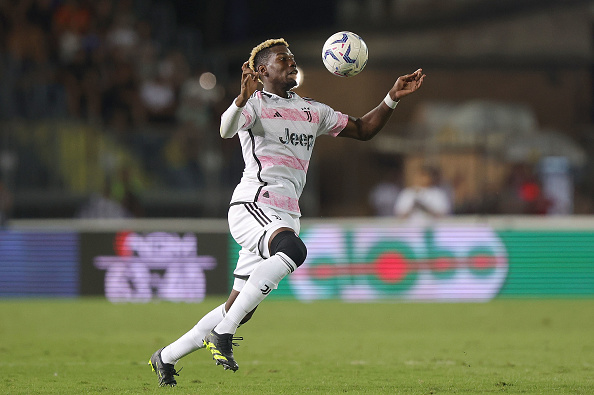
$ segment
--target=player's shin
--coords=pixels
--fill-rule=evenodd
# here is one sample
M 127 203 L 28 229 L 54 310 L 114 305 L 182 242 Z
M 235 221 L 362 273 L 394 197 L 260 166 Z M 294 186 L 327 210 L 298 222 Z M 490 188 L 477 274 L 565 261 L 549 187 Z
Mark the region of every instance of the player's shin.
M 270 258 L 263 261 L 259 264 L 250 276 L 248 280 L 224 318 L 215 328 L 215 332 L 220 334 L 227 333 L 234 333 L 244 317 L 269 295 L 272 290 L 276 289 L 280 281 L 288 274 L 295 270 L 297 266 L 293 260 L 283 253 L 279 252 Z
M 225 304 L 218 306 L 208 313 L 191 329 L 177 340 L 163 349 L 161 353 L 161 357 L 164 363 L 175 364 L 178 360 L 194 351 L 204 347 L 203 340 L 206 335 L 218 324 L 219 324 L 225 315 Z

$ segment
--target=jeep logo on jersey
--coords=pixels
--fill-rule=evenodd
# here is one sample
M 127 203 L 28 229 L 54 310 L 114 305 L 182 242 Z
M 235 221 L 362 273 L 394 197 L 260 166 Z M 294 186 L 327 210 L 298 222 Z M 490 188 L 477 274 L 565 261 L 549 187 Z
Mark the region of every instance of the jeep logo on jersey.
M 308 151 L 313 147 L 314 139 L 313 135 L 300 134 L 294 133 L 290 133 L 289 129 L 285 127 L 285 134 L 284 138 L 279 136 L 279 141 L 284 144 L 290 144 L 296 146 L 300 145 L 306 147 Z

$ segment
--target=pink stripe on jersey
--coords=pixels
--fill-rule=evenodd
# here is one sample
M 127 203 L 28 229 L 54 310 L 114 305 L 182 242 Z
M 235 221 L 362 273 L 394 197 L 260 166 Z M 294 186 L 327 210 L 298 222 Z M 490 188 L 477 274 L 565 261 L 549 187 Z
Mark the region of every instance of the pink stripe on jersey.
M 297 199 L 267 191 L 266 189 L 262 189 L 258 197 L 257 201 L 261 203 L 276 207 L 282 209 L 297 213 L 301 213 L 300 212 L 299 204 Z
M 249 112 L 244 110 L 243 109 L 242 114 L 245 118 L 245 122 L 243 126 L 242 124 L 242 128 L 245 128 L 246 126 L 251 124 L 252 120 L 252 118 Z
M 290 108 L 262 108 L 261 113 L 261 119 L 273 119 L 295 121 L 304 121 L 314 123 L 320 123 L 319 114 L 316 112 L 301 110 Z
M 307 172 L 309 165 L 309 160 L 303 160 L 295 157 L 287 156 L 259 156 L 258 158 L 264 168 L 276 165 L 283 166 Z
M 349 120 L 348 115 L 344 114 L 341 113 L 337 111 L 336 114 L 338 115 L 338 119 L 337 123 L 332 129 L 329 133 L 330 136 L 335 137 L 345 128 Z

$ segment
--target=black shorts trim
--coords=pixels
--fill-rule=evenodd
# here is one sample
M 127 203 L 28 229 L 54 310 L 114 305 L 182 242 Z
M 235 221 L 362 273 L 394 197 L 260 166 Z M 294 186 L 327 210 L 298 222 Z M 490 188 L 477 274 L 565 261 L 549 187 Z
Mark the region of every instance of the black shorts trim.
M 262 209 L 258 207 L 255 203 L 245 203 L 244 206 L 249 213 L 254 217 L 259 224 L 263 227 L 271 223 L 272 222 L 269 217 L 266 216 Z
M 266 238 L 267 231 L 264 231 L 258 242 L 257 249 L 258 247 L 258 253 L 262 259 L 266 259 L 263 254 L 264 242 L 265 236 Z

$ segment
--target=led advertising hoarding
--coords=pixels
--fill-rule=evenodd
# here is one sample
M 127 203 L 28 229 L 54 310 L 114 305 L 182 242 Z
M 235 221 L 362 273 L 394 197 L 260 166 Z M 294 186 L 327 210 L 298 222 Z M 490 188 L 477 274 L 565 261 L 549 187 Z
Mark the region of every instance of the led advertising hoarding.
M 79 263 L 79 253 L 78 234 L 73 232 L 39 232 L 0 230 L 0 297 L 44 297 L 48 296 L 59 297 L 70 297 L 78 295 Z
M 100 294 L 114 302 L 147 302 L 153 300 L 162 300 L 178 302 L 201 302 L 207 294 L 224 294 L 228 292 L 226 277 L 227 273 L 226 234 L 209 234 L 165 232 L 143 232 L 122 231 L 115 233 L 82 233 L 81 238 L 82 253 L 81 288 L 82 294 Z
M 418 227 L 383 221 L 363 219 L 344 221 L 309 221 L 304 224 L 301 235 L 308 248 L 308 258 L 301 267 L 282 281 L 272 298 L 291 298 L 306 301 L 329 299 L 352 301 L 394 300 L 425 301 L 486 301 L 496 298 L 594 297 L 594 221 L 583 221 L 578 227 L 572 219 L 561 228 L 556 220 L 525 222 L 494 221 L 497 226 L 488 223 L 449 221 L 429 227 Z M 121 225 L 112 229 L 91 231 L 89 226 L 80 231 L 0 230 L 0 297 L 56 297 L 103 296 L 113 302 L 144 302 L 156 300 L 200 302 L 208 295 L 228 296 L 239 248 L 229 234 L 224 222 L 183 222 L 167 221 L 167 232 L 152 223 L 141 223 L 141 230 L 124 230 Z
M 300 235 L 308 247 L 308 257 L 301 267 L 282 281 L 271 297 L 294 298 L 305 301 L 325 299 L 339 299 L 349 301 L 389 300 L 442 301 L 487 301 L 497 297 L 594 297 L 594 232 L 497 230 L 486 224 L 437 224 L 429 228 L 409 226 L 381 226 L 363 221 L 357 225 L 317 224 L 304 228 Z M 231 259 L 236 256 L 238 246 L 230 239 Z

